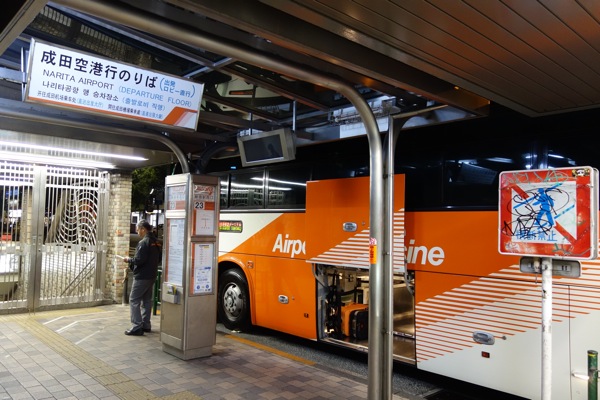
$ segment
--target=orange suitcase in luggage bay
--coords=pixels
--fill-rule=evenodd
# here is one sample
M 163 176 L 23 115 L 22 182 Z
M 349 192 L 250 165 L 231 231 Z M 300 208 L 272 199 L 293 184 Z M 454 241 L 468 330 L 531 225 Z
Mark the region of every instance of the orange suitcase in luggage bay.
M 342 323 L 342 332 L 345 336 L 357 339 L 366 339 L 368 336 L 368 305 L 366 304 L 353 303 L 342 307 L 341 317 Z

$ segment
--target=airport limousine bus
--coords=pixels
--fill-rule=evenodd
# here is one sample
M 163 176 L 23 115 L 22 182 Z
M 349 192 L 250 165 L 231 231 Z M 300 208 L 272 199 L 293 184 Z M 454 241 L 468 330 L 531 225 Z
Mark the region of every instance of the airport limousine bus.
M 540 398 L 542 359 L 541 276 L 519 272 L 519 256 L 498 253 L 498 223 L 499 173 L 505 171 L 600 165 L 600 154 L 593 144 L 594 127 L 561 120 L 519 122 L 512 118 L 466 122 L 403 130 L 396 148 L 394 229 L 404 240 L 404 254 L 394 255 L 393 348 L 395 362 L 413 365 L 417 368 L 527 398 Z M 363 137 L 297 148 L 295 161 L 244 168 L 236 158 L 211 161 L 208 172 L 221 177 L 218 297 L 218 318 L 227 328 L 238 331 L 260 326 L 361 351 L 367 350 L 369 282 L 368 236 L 369 220 L 369 144 Z M 581 278 L 554 277 L 553 281 L 552 364 L 552 395 L 558 399 L 587 399 L 587 388 L 588 350 L 600 351 L 600 264 L 595 260 L 583 261 Z M 487 339 L 488 343 L 474 340 L 474 336 Z M 348 222 L 353 229 L 341 229 Z

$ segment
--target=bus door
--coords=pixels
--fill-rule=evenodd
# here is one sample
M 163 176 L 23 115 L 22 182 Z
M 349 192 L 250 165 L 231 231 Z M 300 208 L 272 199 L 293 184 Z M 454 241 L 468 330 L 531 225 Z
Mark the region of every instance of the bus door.
M 352 346 L 367 346 L 369 289 L 370 247 L 369 221 L 370 183 L 369 177 L 361 177 L 307 182 L 306 222 L 306 245 L 307 261 L 313 264 L 316 272 L 318 304 L 320 308 L 319 339 L 339 341 Z M 414 362 L 414 300 L 404 280 L 404 175 L 396 175 L 394 183 L 393 238 L 394 266 L 394 356 L 405 361 Z

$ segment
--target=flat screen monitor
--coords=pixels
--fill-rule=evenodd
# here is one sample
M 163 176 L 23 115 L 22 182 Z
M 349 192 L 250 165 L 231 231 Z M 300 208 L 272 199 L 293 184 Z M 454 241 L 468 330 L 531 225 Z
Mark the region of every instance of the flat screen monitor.
M 282 162 L 295 159 L 295 144 L 292 132 L 289 128 L 282 129 L 237 137 L 242 164 L 244 166 L 260 165 L 271 163 Z

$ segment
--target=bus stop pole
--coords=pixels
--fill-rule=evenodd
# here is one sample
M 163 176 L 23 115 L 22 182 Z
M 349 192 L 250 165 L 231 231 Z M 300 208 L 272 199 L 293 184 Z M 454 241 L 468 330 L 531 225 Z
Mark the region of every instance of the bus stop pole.
M 382 312 L 383 320 L 382 353 L 382 390 L 386 397 L 392 399 L 393 344 L 393 290 L 394 280 L 393 271 L 394 249 L 393 236 L 394 226 L 393 222 L 394 216 L 394 168 L 395 149 L 400 130 L 413 115 L 413 113 L 405 113 L 388 117 L 388 132 L 384 142 L 384 194 L 385 198 L 384 209 L 384 258 L 382 267 L 384 277 L 382 290 L 383 306 Z
M 548 257 L 543 257 L 541 261 L 542 279 L 542 400 L 550 400 L 552 387 L 552 333 L 551 329 L 552 313 L 552 259 Z
M 388 121 L 388 132 L 384 142 L 384 247 L 383 251 L 384 257 L 382 265 L 383 273 L 383 278 L 382 297 L 383 301 L 382 314 L 382 329 L 383 333 L 382 338 L 382 390 L 383 398 L 392 399 L 392 387 L 391 372 L 393 369 L 393 222 L 394 200 L 394 150 L 397 136 L 394 121 L 394 117 L 389 117 Z
M 427 109 L 392 115 L 388 117 L 388 132 L 383 145 L 384 152 L 383 156 L 384 164 L 384 225 L 383 230 L 384 242 L 382 270 L 383 279 L 381 291 L 382 305 L 382 333 L 381 340 L 382 362 L 381 385 L 383 398 L 392 399 L 393 343 L 394 328 L 393 324 L 394 304 L 394 223 L 394 197 L 395 151 L 400 131 L 411 118 L 418 115 L 446 107 L 438 105 Z

